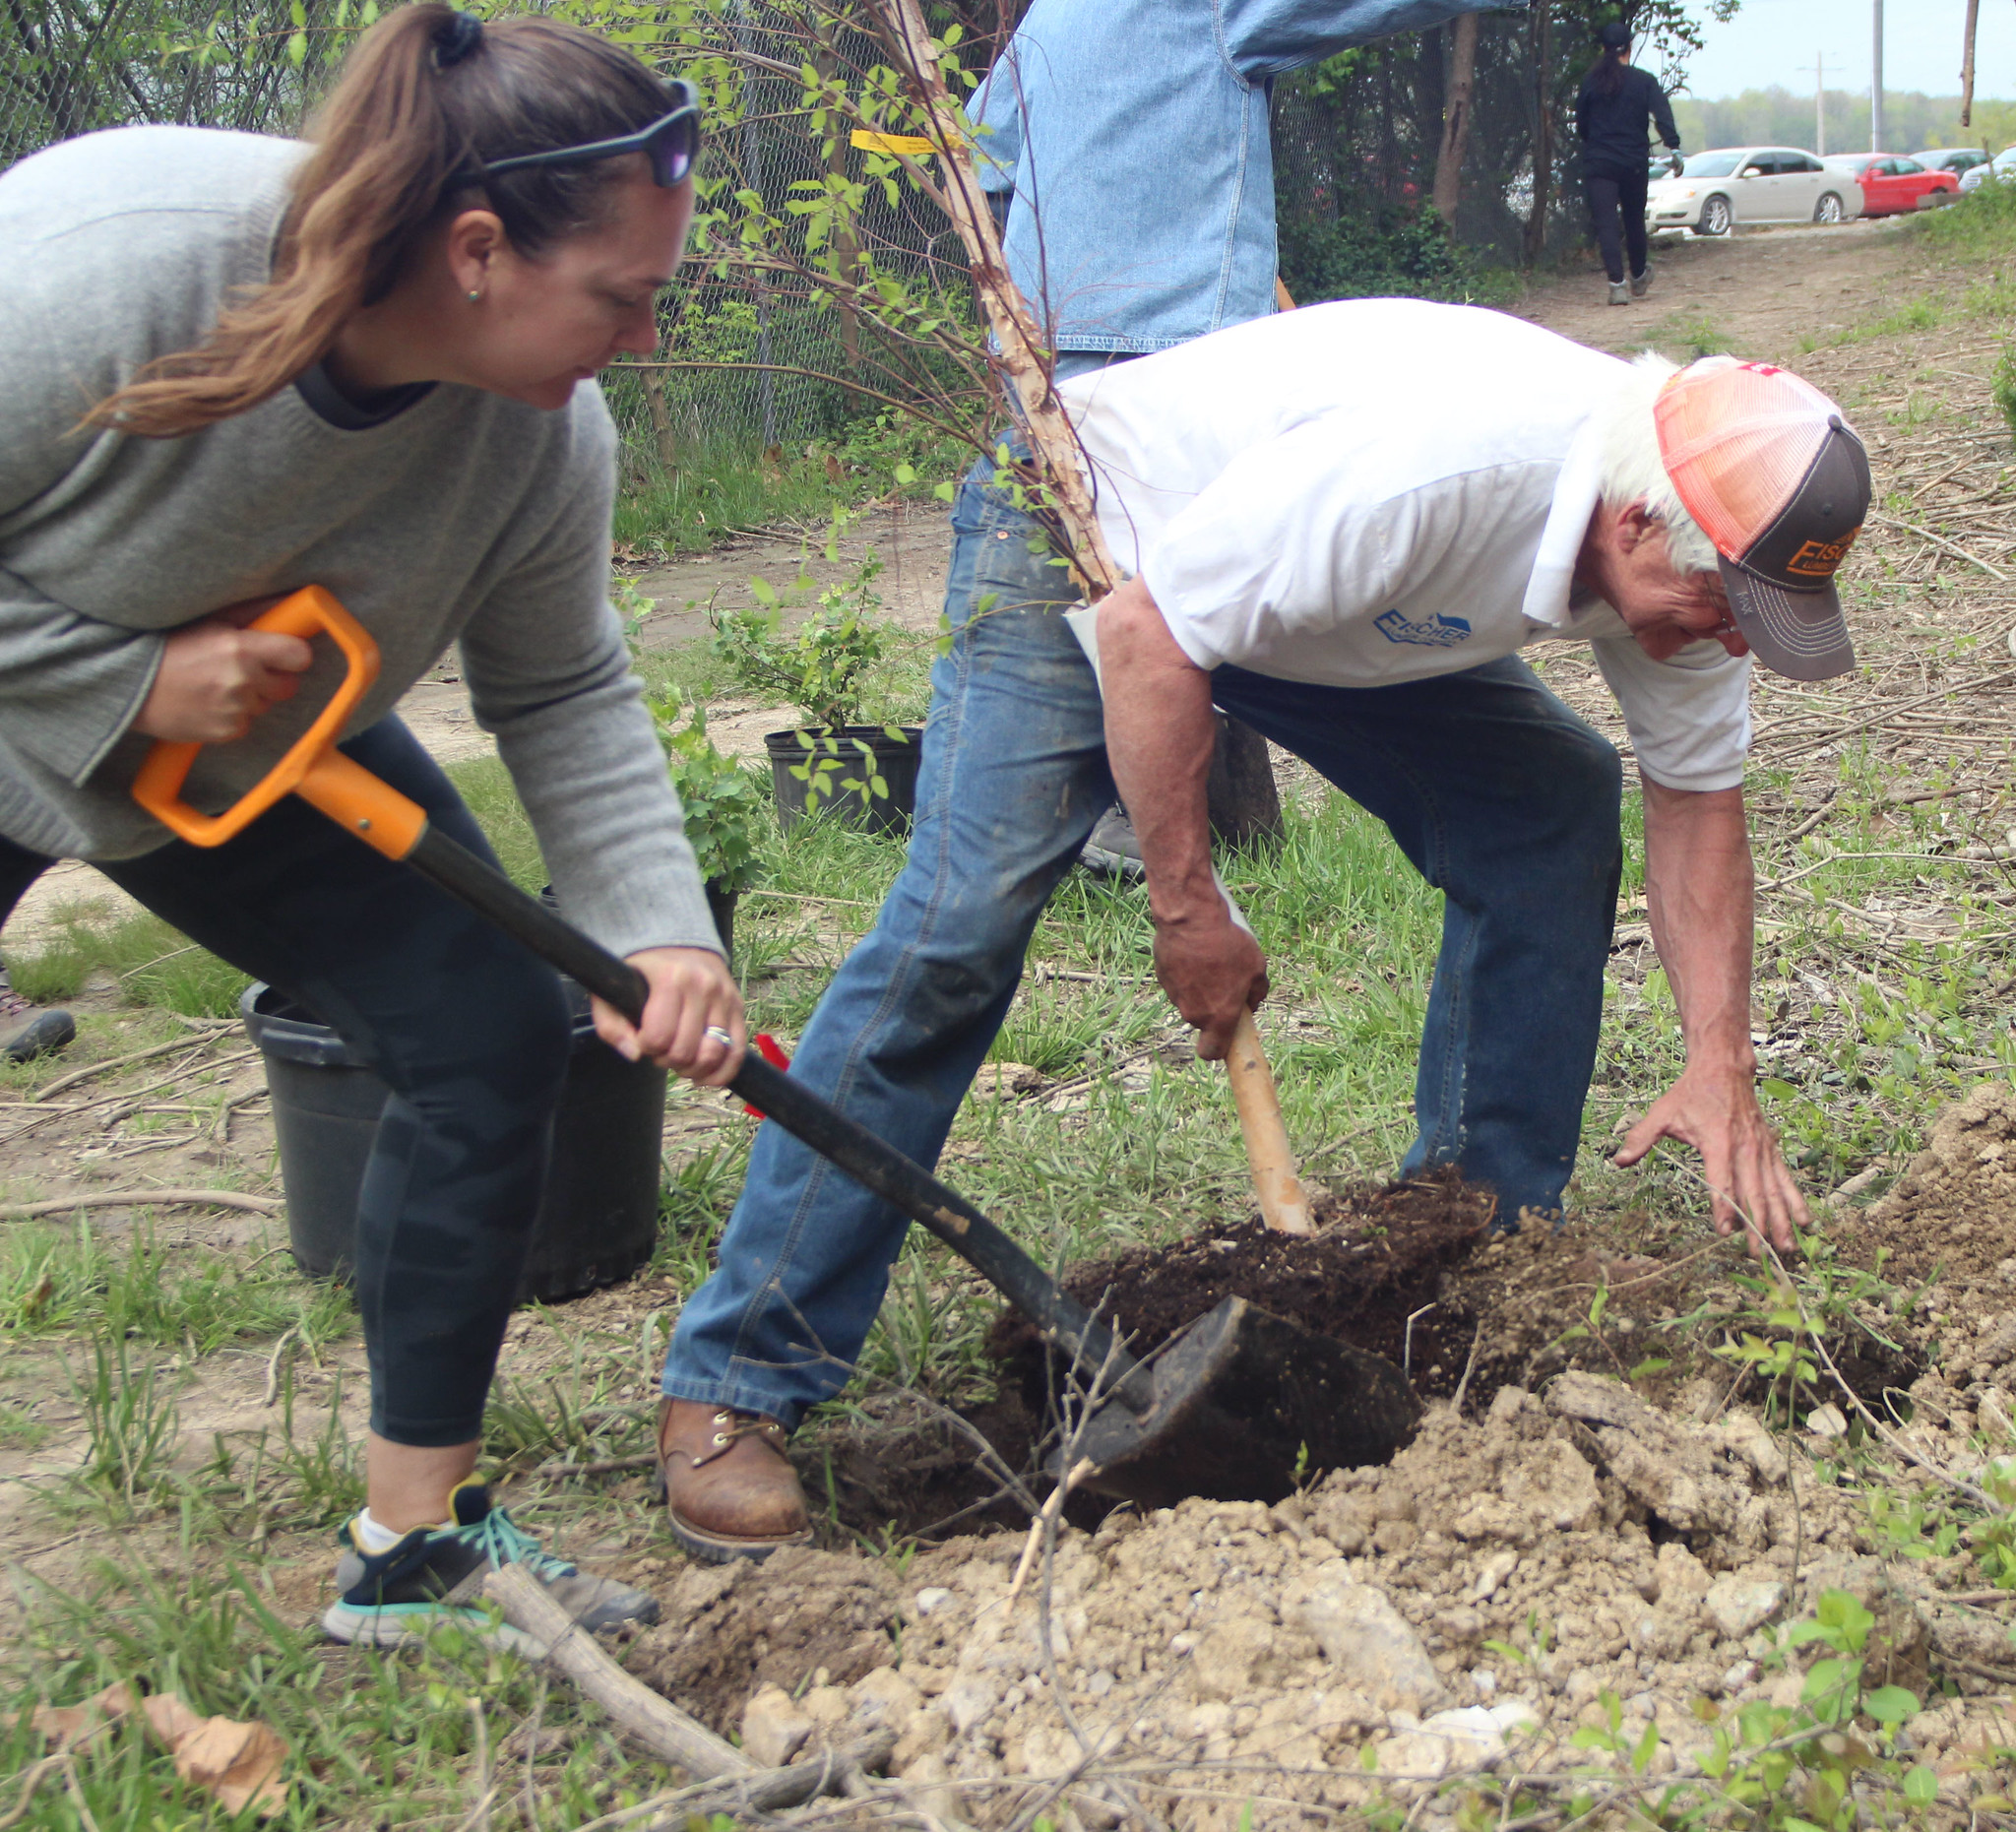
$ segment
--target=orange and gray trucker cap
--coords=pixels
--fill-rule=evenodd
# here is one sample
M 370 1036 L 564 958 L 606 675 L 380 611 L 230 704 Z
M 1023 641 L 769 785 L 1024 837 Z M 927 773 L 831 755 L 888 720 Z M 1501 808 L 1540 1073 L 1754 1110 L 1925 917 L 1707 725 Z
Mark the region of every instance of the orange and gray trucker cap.
M 1656 400 L 1655 420 L 1664 465 L 1685 508 L 1716 547 L 1735 625 L 1759 660 L 1780 674 L 1806 680 L 1826 679 L 1852 670 L 1855 657 L 1833 578 L 1869 509 L 1871 480 L 1865 448 L 1830 400 L 1802 379 L 1774 366 L 1719 356 L 1698 361 L 1670 377 Z

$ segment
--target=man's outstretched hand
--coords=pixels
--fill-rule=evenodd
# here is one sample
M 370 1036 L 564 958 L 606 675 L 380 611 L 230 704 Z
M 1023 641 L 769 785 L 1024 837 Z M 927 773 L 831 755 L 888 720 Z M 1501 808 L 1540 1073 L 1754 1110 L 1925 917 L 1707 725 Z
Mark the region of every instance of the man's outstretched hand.
M 1208 1060 L 1222 1060 L 1230 1050 L 1233 1030 L 1244 1013 L 1257 1007 L 1270 990 L 1265 958 L 1253 936 L 1228 918 L 1220 897 L 1218 912 L 1156 924 L 1155 960 L 1159 983 L 1185 1021 L 1198 1030 L 1197 1055 Z
M 1719 1233 L 1728 1236 L 1743 1221 L 1751 1255 L 1761 1258 L 1761 1240 L 1784 1252 L 1795 1247 L 1795 1230 L 1811 1227 L 1808 1211 L 1780 1151 L 1777 1136 L 1761 1114 L 1753 1087 L 1741 1078 L 1701 1074 L 1689 1068 L 1627 1133 L 1610 1164 L 1623 1169 L 1639 1163 L 1662 1137 L 1692 1145 L 1702 1156 L 1702 1172 L 1713 1194 L 1713 1220 Z

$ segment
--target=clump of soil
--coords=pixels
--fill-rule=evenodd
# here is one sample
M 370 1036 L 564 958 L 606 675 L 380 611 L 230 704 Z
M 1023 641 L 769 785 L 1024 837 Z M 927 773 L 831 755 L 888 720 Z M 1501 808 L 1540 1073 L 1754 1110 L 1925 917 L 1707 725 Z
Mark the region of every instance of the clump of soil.
M 827 1503 L 821 1540 L 836 1547 L 853 1544 L 853 1537 L 931 1540 L 995 1527 L 1026 1527 L 1029 1510 L 1014 1499 L 1000 1466 L 1031 1484 L 1040 1497 L 1050 1485 L 1040 1473 L 1039 1442 L 1042 1426 L 1016 1389 L 1004 1386 L 997 1398 L 951 1415 L 903 1392 L 872 1396 L 841 1418 L 817 1421 L 791 1440 L 790 1457 L 815 1504 Z M 984 1456 L 976 1436 L 992 1448 L 993 1457 Z
M 1422 1370 L 1433 1364 L 1453 1387 L 1471 1339 L 1438 1311 L 1446 1273 L 1475 1248 L 1491 1223 L 1494 1199 L 1448 1170 L 1319 1200 L 1317 1233 L 1302 1237 L 1270 1231 L 1256 1218 L 1221 1226 L 1167 1245 L 1133 1247 L 1116 1256 L 1066 1268 L 1064 1289 L 1127 1335 L 1132 1353 L 1144 1357 L 1230 1295 L 1315 1331 Z M 1033 1408 L 1042 1408 L 1055 1374 L 1034 1326 L 1013 1311 L 1004 1313 L 988 1336 L 988 1351 L 1003 1370 L 1003 1386 L 1018 1385 Z M 1417 1317 L 1410 1355 L 1409 1317 Z
M 1898 1281 L 1941 1281 L 1963 1286 L 2016 1286 L 2016 1093 L 2004 1084 L 1984 1084 L 1938 1113 L 1928 1141 L 1888 1193 L 1856 1217 L 1850 1228 L 1866 1261 L 1878 1246 L 1889 1248 L 1885 1275 Z
M 1984 1084 L 1939 1112 L 1927 1143 L 1889 1191 L 1862 1212 L 1850 1211 L 1837 1225 L 1846 1257 L 1873 1266 L 1878 1248 L 1888 1249 L 1882 1276 L 1904 1290 L 1891 1308 L 1911 1307 L 1910 1326 L 1923 1322 L 1933 1334 L 1926 1356 L 1938 1372 L 1914 1383 L 1905 1372 L 1887 1384 L 1910 1387 L 1921 1419 L 1931 1419 L 1955 1431 L 1979 1430 L 1993 1444 L 2016 1435 L 2016 1094 L 2003 1084 Z M 1908 1336 L 1909 1327 L 1885 1318 L 1891 1335 Z M 1858 1385 L 1870 1405 L 1879 1401 Z

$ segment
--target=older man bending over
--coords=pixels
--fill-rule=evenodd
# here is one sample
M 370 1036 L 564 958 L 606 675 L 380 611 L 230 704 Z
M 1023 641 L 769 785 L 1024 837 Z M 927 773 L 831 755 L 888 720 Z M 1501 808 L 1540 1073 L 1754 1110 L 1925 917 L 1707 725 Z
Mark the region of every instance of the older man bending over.
M 1826 398 L 1785 371 L 1714 357 L 1677 372 L 1654 356 L 1629 365 L 1501 314 L 1401 300 L 1328 305 L 1239 327 L 1064 388 L 1102 486 L 1102 525 L 1134 577 L 1097 609 L 1109 763 L 1146 859 L 1160 980 L 1211 1057 L 1225 1053 L 1236 1016 L 1267 991 L 1266 962 L 1212 878 L 1204 796 L 1216 703 L 1303 759 L 1386 824 L 1409 860 L 1446 896 L 1443 941 L 1428 1000 L 1408 1167 L 1449 1162 L 1497 1191 L 1503 1212 L 1556 1209 L 1573 1166 L 1596 1046 L 1620 866 L 1620 765 L 1615 749 L 1543 685 L 1515 652 L 1544 640 L 1587 641 L 1623 712 L 1643 781 L 1649 919 L 1681 1014 L 1686 1069 L 1627 1135 L 1613 1162 L 1628 1167 L 1666 1136 L 1699 1150 L 1718 1225 L 1788 1246 L 1806 1210 L 1756 1102 L 1749 1017 L 1754 883 L 1741 791 L 1750 656 L 1795 678 L 1827 678 L 1854 665 L 1832 576 L 1868 506 L 1864 449 Z

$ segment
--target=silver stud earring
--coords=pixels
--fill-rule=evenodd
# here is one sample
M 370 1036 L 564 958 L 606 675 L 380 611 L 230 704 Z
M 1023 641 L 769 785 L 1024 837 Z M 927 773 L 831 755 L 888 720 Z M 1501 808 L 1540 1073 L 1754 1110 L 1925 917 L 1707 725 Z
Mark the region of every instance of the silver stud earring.
M 467 295 L 469 301 L 472 303 L 479 302 L 481 295 L 480 291 L 472 289 Z

